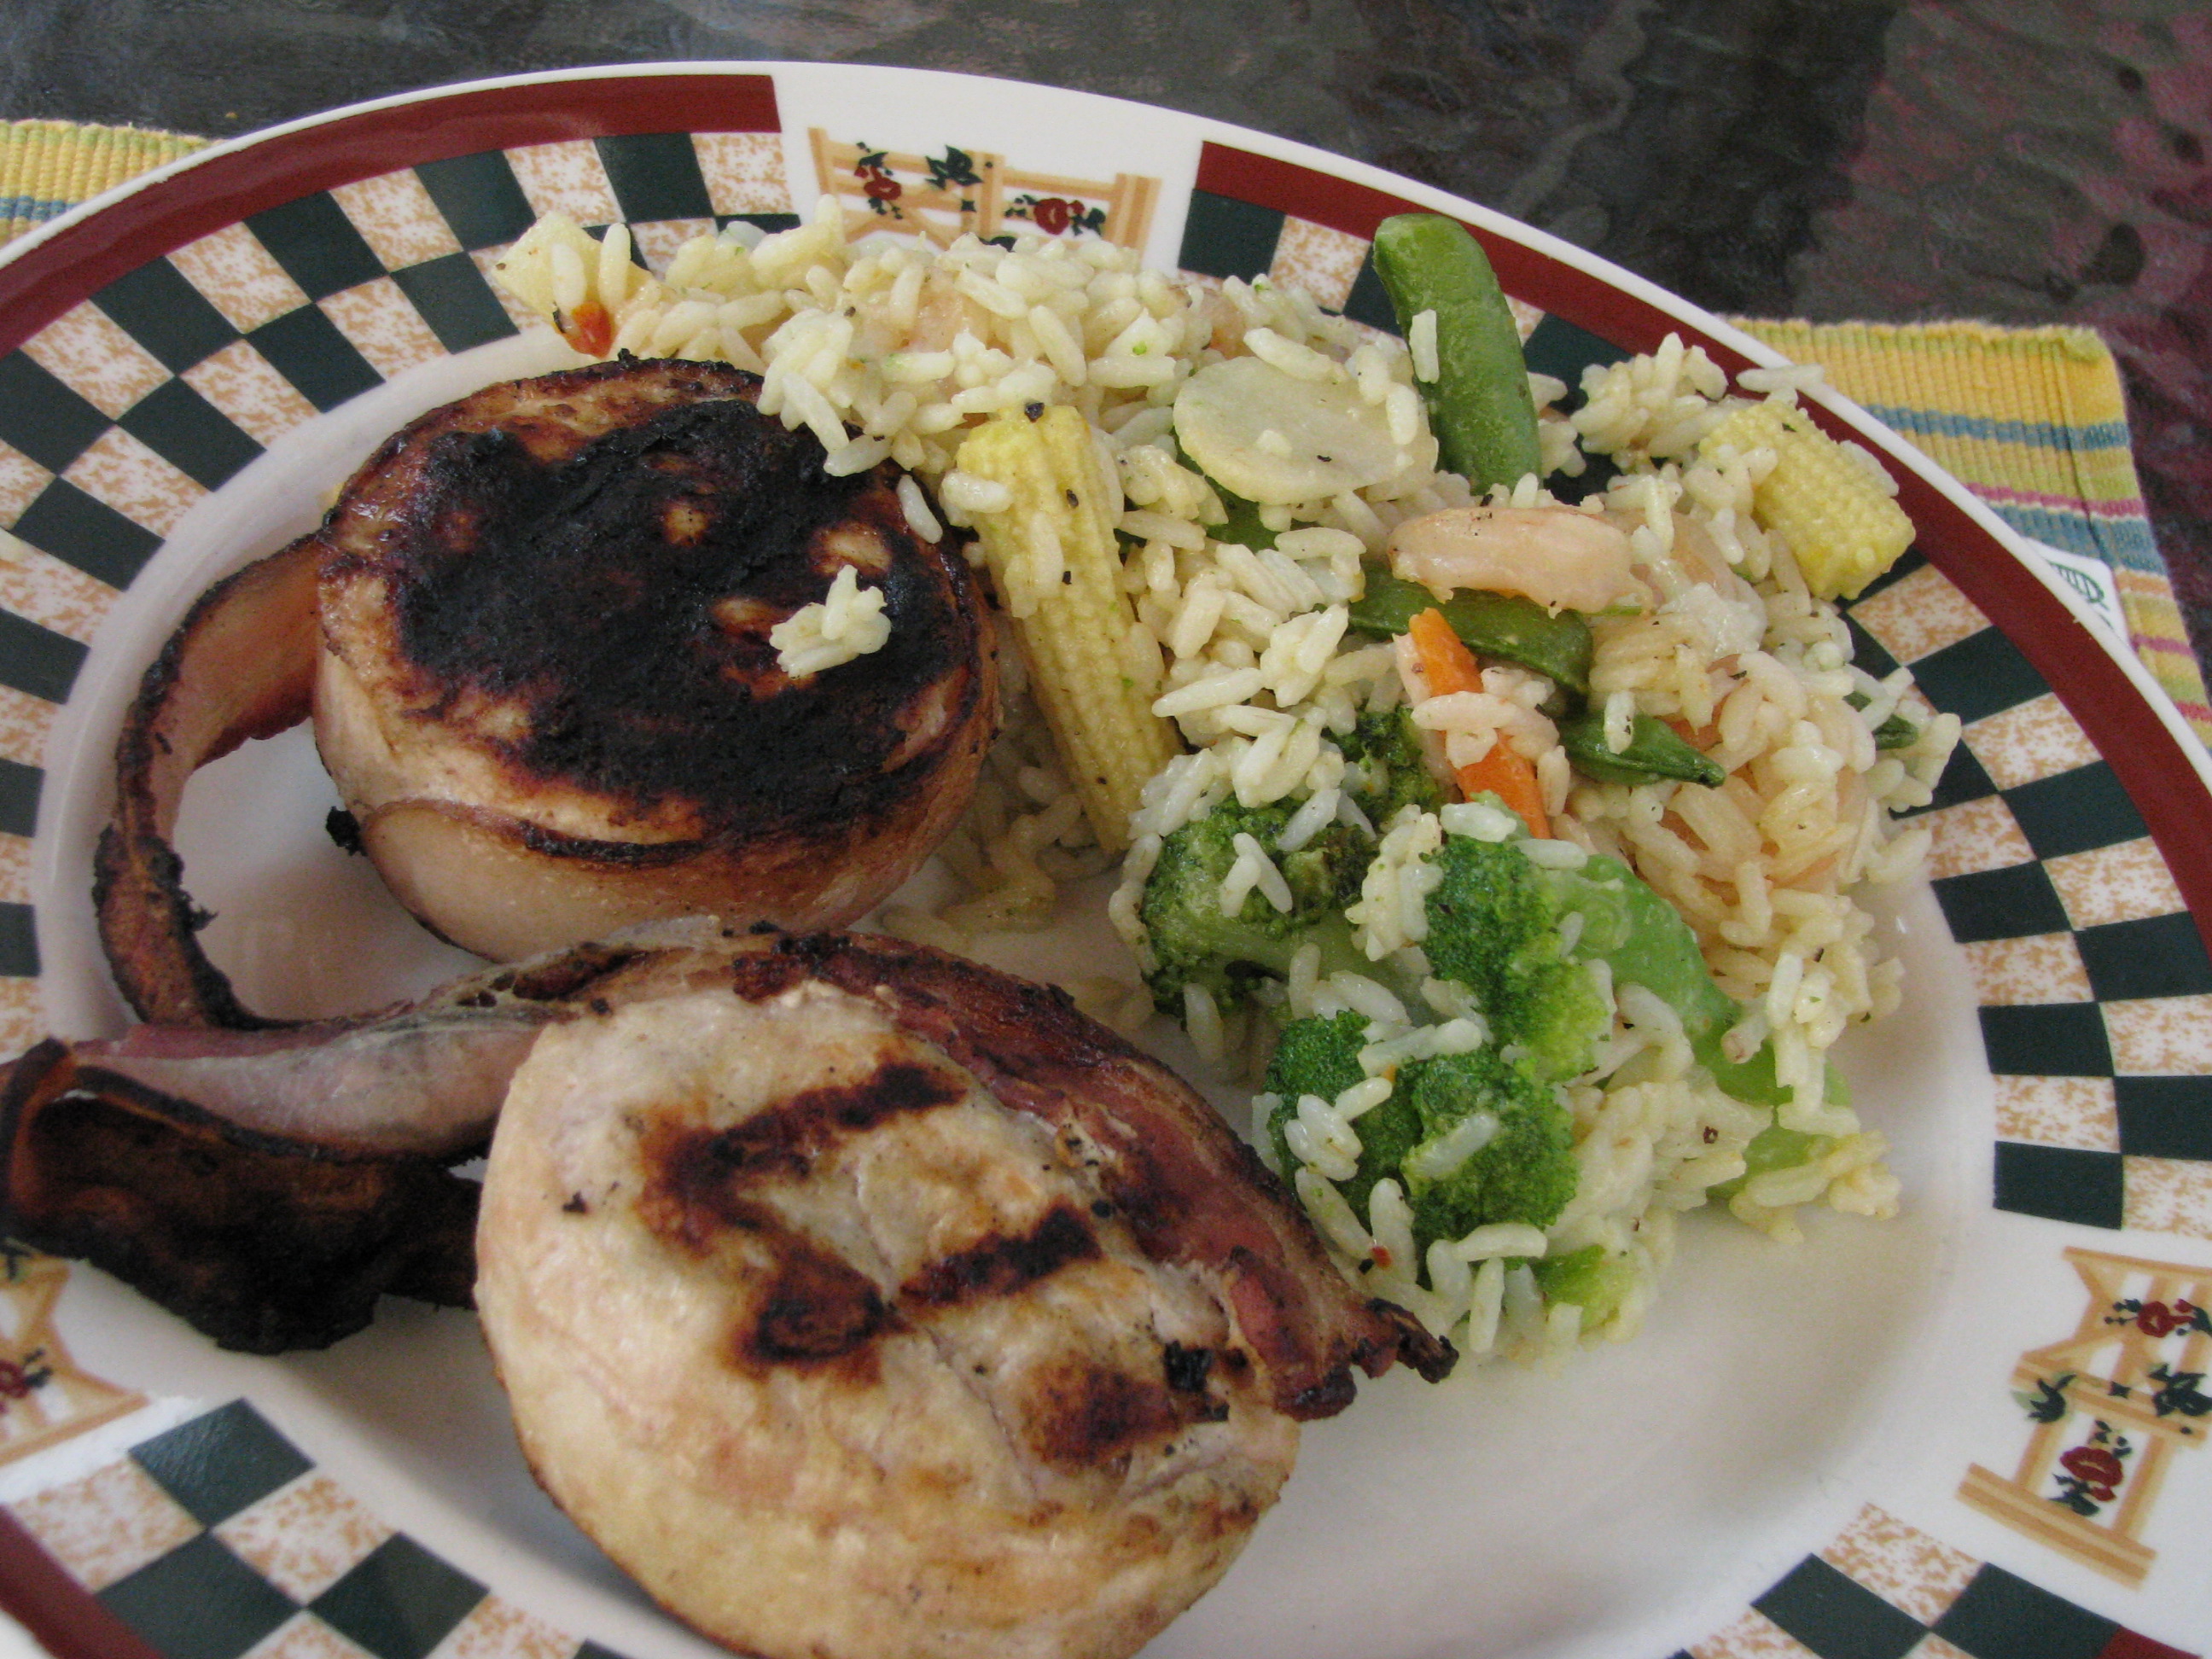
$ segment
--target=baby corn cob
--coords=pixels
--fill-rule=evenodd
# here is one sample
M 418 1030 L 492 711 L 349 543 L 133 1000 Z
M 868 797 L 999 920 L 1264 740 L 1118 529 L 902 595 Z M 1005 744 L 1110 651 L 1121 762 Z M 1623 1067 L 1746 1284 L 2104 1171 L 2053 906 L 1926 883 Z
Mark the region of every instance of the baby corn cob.
M 1763 446 L 1774 449 L 1777 465 L 1754 491 L 1754 514 L 1759 524 L 1785 538 L 1813 594 L 1821 599 L 1853 599 L 1901 556 L 1913 538 L 1907 516 L 1842 447 L 1818 429 L 1803 410 L 1794 404 L 1771 399 L 1735 410 L 1700 441 L 1700 454 L 1711 459 L 1724 447 L 1741 453 Z
M 1030 673 L 1035 694 L 1099 845 L 1116 854 L 1127 845 L 1127 824 L 1145 785 L 1181 748 L 1172 725 L 1150 712 L 1160 672 L 1158 648 L 1139 627 L 1121 586 L 1121 563 L 1115 534 L 1119 492 L 1102 471 L 1086 420 L 1073 408 L 1054 405 L 1033 418 L 1022 412 L 994 417 L 963 440 L 956 461 L 960 471 L 1006 486 L 1012 499 L 1003 509 L 975 514 L 975 526 L 992 575 Z

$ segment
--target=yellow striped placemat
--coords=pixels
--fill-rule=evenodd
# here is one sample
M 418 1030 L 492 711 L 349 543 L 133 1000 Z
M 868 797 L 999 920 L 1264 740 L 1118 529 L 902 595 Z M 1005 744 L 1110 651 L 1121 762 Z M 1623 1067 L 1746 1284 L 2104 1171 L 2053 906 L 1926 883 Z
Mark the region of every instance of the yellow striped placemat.
M 1796 361 L 1821 363 L 1831 382 L 1928 454 L 2023 534 L 2069 552 L 2097 558 L 2112 569 L 2136 651 L 2201 738 L 2212 744 L 2212 707 L 2152 532 L 2132 459 L 2120 377 L 2109 349 L 2093 331 L 2075 327 L 2010 329 L 1970 322 L 1901 325 L 1746 320 L 1740 325 Z
M 155 166 L 204 147 L 207 140 L 177 134 L 47 120 L 23 120 L 0 124 L 0 243 L 14 238 L 73 206 Z

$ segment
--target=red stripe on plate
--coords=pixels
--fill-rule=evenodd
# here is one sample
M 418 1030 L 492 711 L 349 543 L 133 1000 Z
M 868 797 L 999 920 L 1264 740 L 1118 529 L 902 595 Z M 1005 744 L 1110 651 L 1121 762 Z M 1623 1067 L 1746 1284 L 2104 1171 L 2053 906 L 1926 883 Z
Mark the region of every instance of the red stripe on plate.
M 132 270 L 248 216 L 343 184 L 434 161 L 537 143 L 660 132 L 781 131 L 774 82 L 768 75 L 707 72 L 535 82 L 471 89 L 348 115 L 205 159 L 157 186 L 112 205 L 0 268 L 0 354 L 13 350 L 59 316 Z
M 0 1605 L 57 1659 L 163 1659 L 158 1652 L 83 1588 L 12 1516 L 0 1511 Z
M 2099 1652 L 2095 1659 L 2197 1659 L 2197 1656 L 2185 1650 L 2172 1646 L 2124 1627 L 2114 1635 Z

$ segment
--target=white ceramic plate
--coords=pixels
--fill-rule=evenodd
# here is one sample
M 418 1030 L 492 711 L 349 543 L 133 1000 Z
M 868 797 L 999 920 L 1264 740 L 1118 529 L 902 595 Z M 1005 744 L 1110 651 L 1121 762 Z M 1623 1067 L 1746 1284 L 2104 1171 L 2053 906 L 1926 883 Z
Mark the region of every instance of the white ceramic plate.
M 1433 1389 L 1395 1374 L 1307 1436 L 1298 1474 L 1226 1582 L 1155 1644 L 1172 1655 L 1814 1655 L 2140 1659 L 2208 1645 L 2212 1415 L 2212 976 L 2197 920 L 2212 916 L 2212 796 L 2203 759 L 2136 665 L 2106 647 L 1991 514 L 1857 410 L 1826 398 L 1822 418 L 1885 453 L 1921 535 L 1905 567 L 1853 607 L 1867 651 L 1905 661 L 1968 734 L 1935 809 L 1936 876 L 1885 913 L 1915 988 L 1900 1015 L 1842 1050 L 1865 1116 L 1893 1140 L 1906 1210 L 1888 1224 L 1814 1215 L 1802 1249 L 1778 1249 L 1722 1218 L 1692 1225 L 1645 1331 L 1553 1373 L 1493 1365 Z M 630 222 L 658 257 L 704 222 L 799 211 L 837 190 L 862 231 L 1106 234 L 1164 266 L 1291 280 L 1358 316 L 1373 305 L 1364 239 L 1405 204 L 1453 211 L 1476 227 L 1513 296 L 1543 313 L 1530 355 L 1555 373 L 1683 333 L 1732 369 L 1771 356 L 1717 319 L 1552 239 L 1378 170 L 1200 118 L 1047 88 L 880 68 L 720 64 L 580 71 L 404 96 L 218 146 L 93 204 L 0 255 L 0 521 L 15 526 L 0 590 L 0 1045 L 112 1029 L 123 1019 L 92 933 L 88 871 L 121 711 L 161 640 L 207 582 L 307 529 L 350 466 L 405 417 L 479 385 L 572 361 L 551 337 L 518 327 L 482 270 L 538 210 Z M 521 1465 L 471 1320 L 404 1304 L 330 1352 L 260 1360 L 221 1352 L 94 1269 L 25 1258 L 0 1281 L 0 1600 L 59 1653 L 110 1656 L 684 1654 L 708 1650 L 651 1607 L 541 1497 Z M 196 780 L 179 836 L 213 952 L 250 1004 L 282 1015 L 349 1010 L 437 981 L 464 960 L 424 937 L 322 832 L 331 789 L 301 732 L 244 750 Z M 1099 936 L 1076 923 L 1008 963 L 1072 971 Z

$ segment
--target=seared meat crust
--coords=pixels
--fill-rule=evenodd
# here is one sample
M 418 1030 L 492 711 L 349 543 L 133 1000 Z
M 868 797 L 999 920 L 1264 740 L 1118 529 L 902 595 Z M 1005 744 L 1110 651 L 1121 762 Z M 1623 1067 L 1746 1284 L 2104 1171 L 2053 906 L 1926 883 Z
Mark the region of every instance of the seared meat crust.
M 653 915 L 710 911 L 808 929 L 851 921 L 909 875 L 963 808 L 997 717 L 990 636 L 964 561 L 951 544 L 927 544 L 908 526 L 891 469 L 830 477 L 817 440 L 757 413 L 757 378 L 720 365 L 628 360 L 493 387 L 428 415 L 393 436 L 356 477 L 319 535 L 324 647 L 315 690 L 318 742 L 373 857 L 404 903 L 452 940 L 507 957 Z M 884 593 L 890 638 L 879 651 L 795 681 L 780 670 L 769 629 L 826 591 L 846 565 Z

